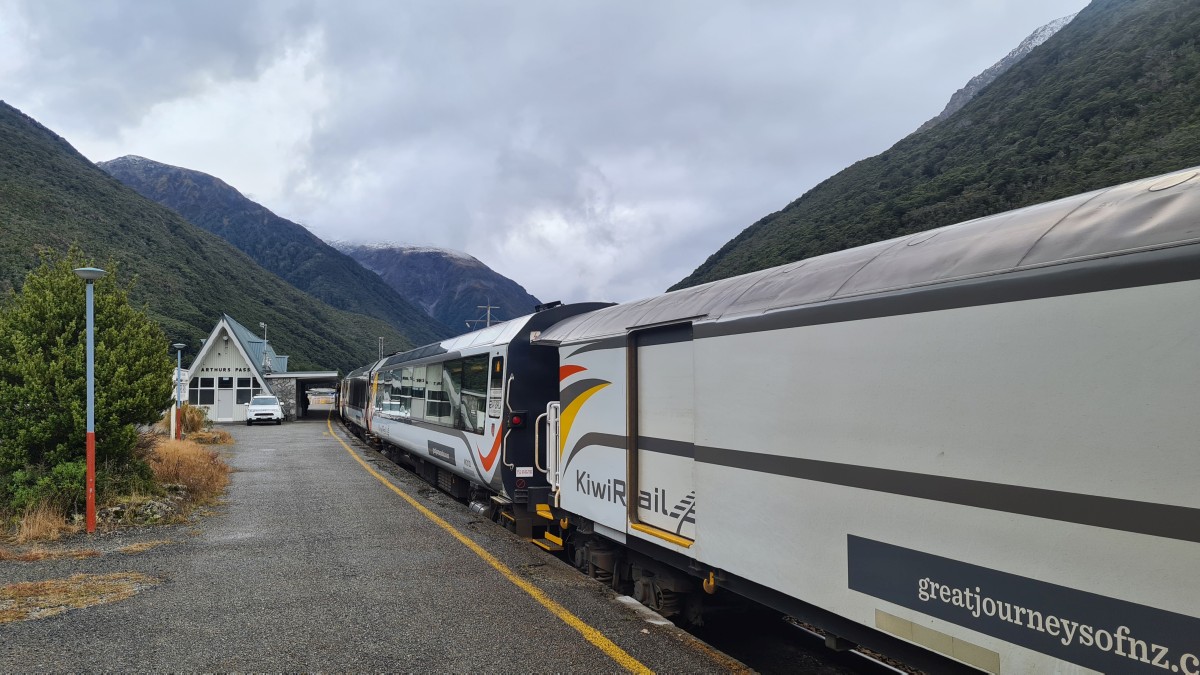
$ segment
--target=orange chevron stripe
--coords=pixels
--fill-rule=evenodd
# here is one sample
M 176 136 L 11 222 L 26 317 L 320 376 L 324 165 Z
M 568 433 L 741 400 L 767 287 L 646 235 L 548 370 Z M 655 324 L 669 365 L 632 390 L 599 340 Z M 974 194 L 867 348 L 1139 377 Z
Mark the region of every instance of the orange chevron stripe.
M 477 447 L 477 453 L 485 471 L 491 471 L 499 452 L 501 446 L 503 427 L 497 431 L 493 445 L 487 455 L 482 454 Z
M 564 365 L 560 367 L 560 382 L 573 375 L 588 370 L 584 367 L 575 365 Z

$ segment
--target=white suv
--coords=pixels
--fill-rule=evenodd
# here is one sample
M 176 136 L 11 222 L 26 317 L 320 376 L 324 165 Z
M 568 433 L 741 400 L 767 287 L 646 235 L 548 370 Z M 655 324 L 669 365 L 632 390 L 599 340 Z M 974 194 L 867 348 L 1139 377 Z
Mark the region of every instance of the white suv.
M 250 427 L 254 422 L 273 421 L 278 425 L 282 423 L 284 414 L 277 398 L 269 395 L 255 395 L 247 406 L 246 424 Z

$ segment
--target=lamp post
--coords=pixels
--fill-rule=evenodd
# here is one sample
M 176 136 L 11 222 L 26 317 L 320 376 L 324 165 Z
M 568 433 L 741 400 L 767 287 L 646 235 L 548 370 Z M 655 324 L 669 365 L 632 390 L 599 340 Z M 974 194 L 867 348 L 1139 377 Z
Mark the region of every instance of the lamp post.
M 94 281 L 103 277 L 107 273 L 100 268 L 75 268 L 74 273 L 85 281 L 86 287 L 86 528 L 88 533 L 94 533 L 96 526 L 95 493 L 95 444 L 94 421 L 94 298 L 93 289 Z
M 182 391 L 181 350 L 187 345 L 183 343 L 175 343 L 171 346 L 177 350 L 177 392 L 175 414 L 175 439 L 180 440 L 182 436 L 182 418 L 181 407 Z

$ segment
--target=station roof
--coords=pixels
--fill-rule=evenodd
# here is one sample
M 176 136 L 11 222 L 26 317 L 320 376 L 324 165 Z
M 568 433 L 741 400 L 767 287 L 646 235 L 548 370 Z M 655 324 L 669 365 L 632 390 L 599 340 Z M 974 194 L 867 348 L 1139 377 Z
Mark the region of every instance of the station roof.
M 215 344 L 223 329 L 232 337 L 236 348 L 260 380 L 265 383 L 269 379 L 291 378 L 301 380 L 314 380 L 337 379 L 337 371 L 288 371 L 288 356 L 276 353 L 269 341 L 257 335 L 227 314 L 222 313 L 221 318 L 210 333 L 197 357 L 193 360 L 193 364 L 202 362 L 207 353 Z

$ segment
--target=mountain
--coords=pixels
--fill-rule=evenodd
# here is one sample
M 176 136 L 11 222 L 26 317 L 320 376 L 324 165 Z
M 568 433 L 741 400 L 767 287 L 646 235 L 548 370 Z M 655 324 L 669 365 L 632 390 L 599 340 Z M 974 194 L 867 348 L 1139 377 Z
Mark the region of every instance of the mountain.
M 102 169 L 142 195 L 175 211 L 193 224 L 217 235 L 247 254 L 260 265 L 302 291 L 333 307 L 381 319 L 419 345 L 435 341 L 451 335 L 453 331 L 407 301 L 380 278 L 312 234 L 302 226 L 278 216 L 263 206 L 243 196 L 239 191 L 211 175 L 134 156 L 126 156 L 98 164 Z
M 421 307 L 433 317 L 461 333 L 469 326 L 476 328 L 482 326 L 477 321 L 485 317 L 486 311 L 480 307 L 492 306 L 491 315 L 493 320 L 505 320 L 531 313 L 540 301 L 515 282 L 497 273 L 474 257 L 460 252 L 434 248 L 403 246 L 391 244 L 355 245 L 338 242 L 334 246 L 377 274 L 388 284 L 411 302 Z
M 265 270 L 226 241 L 189 223 L 176 213 L 137 194 L 82 156 L 66 140 L 6 103 L 0 101 L 0 232 L 0 293 L 19 287 L 28 271 L 38 264 L 40 251 L 64 252 L 73 244 L 101 267 L 115 265 L 122 278 L 137 278 L 130 298 L 163 326 L 170 342 L 183 341 L 193 354 L 224 311 L 250 327 L 261 321 L 269 325 L 272 342 L 279 352 L 290 355 L 292 370 L 338 368 L 344 372 L 376 357 L 378 335 L 394 350 L 414 344 L 385 321 L 336 309 L 318 301 Z
M 953 95 L 941 113 L 918 128 L 917 132 L 925 131 L 951 116 L 963 107 L 988 85 L 1022 59 L 1036 47 L 1040 45 L 1073 20 L 1076 13 L 1053 21 L 1037 29 L 1002 59 L 971 79 L 967 84 Z
M 821 183 L 778 212 L 767 215 L 732 239 L 674 288 L 682 288 L 856 246 L 1200 164 L 1200 44 L 1200 3 L 1175 0 L 1094 0 L 1068 24 L 991 83 L 960 110 L 924 132 L 908 136 L 882 154 L 858 162 Z

